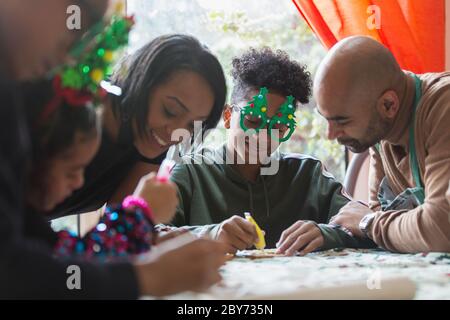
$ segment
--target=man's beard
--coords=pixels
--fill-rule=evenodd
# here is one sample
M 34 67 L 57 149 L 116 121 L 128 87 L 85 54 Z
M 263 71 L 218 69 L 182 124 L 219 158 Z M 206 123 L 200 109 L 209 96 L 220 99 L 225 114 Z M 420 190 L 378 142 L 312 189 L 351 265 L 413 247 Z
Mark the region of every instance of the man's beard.
M 383 138 L 390 130 L 392 126 L 392 122 L 383 119 L 376 113 L 372 118 L 369 126 L 366 131 L 364 135 L 365 138 L 360 140 L 351 138 L 339 138 L 337 139 L 340 144 L 346 146 L 351 152 L 356 153 L 361 153 L 365 151 L 376 144 L 380 142 Z
M 338 137 L 338 141 L 341 145 L 345 145 L 351 152 L 356 153 L 361 153 L 365 151 L 369 148 L 375 144 L 376 143 L 371 144 L 367 143 L 364 143 L 355 139 L 339 139 Z

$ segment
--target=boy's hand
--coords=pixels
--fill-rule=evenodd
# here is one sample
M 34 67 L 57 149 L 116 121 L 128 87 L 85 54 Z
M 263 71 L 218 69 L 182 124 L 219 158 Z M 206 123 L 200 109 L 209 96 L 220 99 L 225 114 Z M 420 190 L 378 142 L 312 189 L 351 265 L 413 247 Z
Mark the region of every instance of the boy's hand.
M 226 244 L 228 248 L 228 253 L 234 253 L 238 250 L 243 250 L 252 247 L 257 240 L 257 234 L 254 225 L 245 219 L 236 215 L 224 221 L 220 224 L 219 229 L 216 236 L 216 240 L 220 241 Z
M 177 188 L 175 184 L 171 181 L 165 182 L 159 182 L 154 172 L 142 177 L 134 193 L 135 196 L 138 196 L 146 200 L 154 215 L 155 223 L 169 223 L 175 214 L 178 203 Z
M 323 236 L 318 226 L 312 222 L 304 221 L 298 221 L 283 232 L 277 244 L 277 253 L 286 255 L 291 256 L 298 252 L 302 256 L 307 254 L 322 246 L 324 242 Z
M 226 252 L 224 244 L 216 241 L 204 239 L 197 239 L 188 244 L 164 253 L 154 260 L 150 262 L 136 264 L 135 267 L 141 295 L 149 295 L 159 297 L 170 295 L 186 291 L 202 291 L 221 280 L 219 269 L 226 261 Z

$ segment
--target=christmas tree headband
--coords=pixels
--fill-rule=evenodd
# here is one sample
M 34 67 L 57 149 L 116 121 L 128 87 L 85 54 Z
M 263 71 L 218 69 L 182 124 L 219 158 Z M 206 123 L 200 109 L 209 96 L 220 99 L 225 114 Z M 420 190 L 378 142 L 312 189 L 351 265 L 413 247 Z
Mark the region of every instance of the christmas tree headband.
M 112 65 L 115 59 L 116 52 L 128 44 L 129 37 L 129 33 L 135 22 L 133 17 L 125 17 L 115 13 L 108 24 L 102 22 L 96 25 L 89 31 L 91 35 L 84 38 L 75 50 L 78 53 L 85 51 L 80 57 L 76 65 L 70 66 L 65 66 L 60 73 L 54 78 L 53 87 L 55 95 L 51 102 L 47 105 L 42 114 L 41 120 L 45 119 L 64 101 L 73 106 L 80 106 L 105 95 L 105 90 L 100 86 L 105 77 L 112 73 Z M 101 24 L 104 29 L 99 29 Z M 91 34 L 95 34 L 94 38 Z M 85 49 L 89 46 L 89 50 Z
M 87 53 L 83 55 L 75 66 L 68 66 L 64 68 L 61 74 L 62 82 L 62 87 L 80 90 L 85 89 L 94 94 L 98 93 L 100 83 L 104 78 L 112 73 L 112 64 L 115 58 L 116 51 L 128 45 L 129 33 L 135 22 L 133 16 L 125 17 L 116 14 L 112 17 L 110 22 L 103 30 L 103 31 L 95 36 L 94 41 Z M 97 26 L 90 32 L 96 32 Z M 81 44 L 82 48 L 87 45 Z M 88 41 L 89 37 L 85 41 Z
M 246 106 L 241 109 L 240 127 L 245 131 L 252 129 L 259 133 L 259 131 L 267 126 L 273 137 L 274 131 L 272 130 L 279 130 L 279 141 L 282 142 L 287 141 L 291 137 L 295 130 L 296 127 L 294 101 L 294 97 L 290 95 L 286 97 L 286 101 L 282 104 L 275 115 L 270 118 L 267 115 L 268 105 L 267 100 L 268 88 L 262 87 L 258 95 L 254 96 L 252 101 L 248 102 Z

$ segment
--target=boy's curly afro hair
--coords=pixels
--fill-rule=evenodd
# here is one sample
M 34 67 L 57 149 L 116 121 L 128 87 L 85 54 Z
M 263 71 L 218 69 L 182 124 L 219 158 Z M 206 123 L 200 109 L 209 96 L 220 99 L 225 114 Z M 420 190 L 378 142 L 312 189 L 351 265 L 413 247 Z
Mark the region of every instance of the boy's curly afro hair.
M 291 59 L 287 53 L 281 50 L 273 51 L 267 47 L 258 50 L 251 48 L 239 57 L 234 58 L 232 62 L 233 69 L 232 74 L 234 81 L 234 86 L 231 98 L 234 104 L 243 99 L 248 99 L 250 91 L 264 87 L 286 96 L 292 95 L 296 101 L 304 104 L 308 103 L 311 95 L 311 88 L 312 84 L 311 77 L 305 66 Z

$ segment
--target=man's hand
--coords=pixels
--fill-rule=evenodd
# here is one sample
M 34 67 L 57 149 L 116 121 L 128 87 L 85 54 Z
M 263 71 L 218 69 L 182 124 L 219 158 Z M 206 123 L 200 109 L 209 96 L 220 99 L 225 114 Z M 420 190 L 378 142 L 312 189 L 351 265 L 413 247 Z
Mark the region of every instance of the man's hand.
M 311 222 L 305 221 L 298 221 L 283 232 L 277 244 L 277 249 L 276 253 L 284 254 L 288 256 L 291 256 L 298 252 L 301 255 L 305 255 L 309 253 L 322 246 L 324 242 L 324 239 L 320 230 L 317 225 Z
M 215 239 L 226 244 L 228 248 L 228 253 L 234 253 L 238 250 L 242 250 L 250 248 L 257 240 L 257 234 L 254 225 L 245 219 L 236 215 L 222 222 L 219 227 L 219 231 L 218 231 Z
M 364 205 L 359 202 L 350 202 L 341 209 L 338 214 L 333 217 L 330 222 L 334 224 L 340 225 L 346 228 L 351 231 L 354 236 L 359 237 L 365 237 L 365 236 L 358 226 L 363 217 L 368 214 L 372 213 L 374 212 Z

